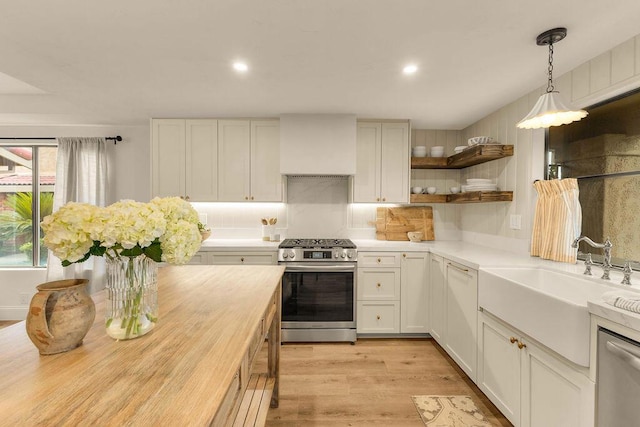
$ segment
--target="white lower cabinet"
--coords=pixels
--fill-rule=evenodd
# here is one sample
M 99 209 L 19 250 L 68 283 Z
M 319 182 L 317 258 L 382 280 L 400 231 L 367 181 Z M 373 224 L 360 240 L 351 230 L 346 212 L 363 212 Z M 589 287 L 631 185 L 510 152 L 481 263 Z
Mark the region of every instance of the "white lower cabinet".
M 401 283 L 400 302 L 401 306 L 400 333 L 429 333 L 428 286 L 429 253 L 407 252 L 402 254 L 401 267 Z
M 357 280 L 356 284 L 357 302 L 357 332 L 370 334 L 396 334 L 400 332 L 400 288 L 401 282 L 400 253 L 358 253 Z
M 515 426 L 532 427 L 575 427 L 594 426 L 595 385 L 589 378 L 587 369 L 574 365 L 523 334 L 485 312 L 480 312 L 478 322 L 478 347 L 479 351 L 477 385 L 498 408 Z
M 399 301 L 358 301 L 357 308 L 357 333 L 386 334 L 397 334 L 400 330 L 400 305 Z
M 457 263 L 445 259 L 445 281 L 446 285 L 445 302 L 445 329 L 444 347 L 447 352 L 461 368 L 475 383 L 476 379 L 477 345 L 477 271 Z
M 219 265 L 273 265 L 277 264 L 277 253 L 264 251 L 254 252 L 231 252 L 223 251 L 219 252 L 211 251 L 198 251 L 188 264 Z
M 440 345 L 444 347 L 445 343 L 446 308 L 445 304 L 446 298 L 446 283 L 444 261 L 443 257 L 435 254 L 430 254 L 429 261 L 429 277 L 428 281 L 429 287 L 429 301 L 428 305 L 429 319 L 429 333 Z
M 395 252 L 359 252 L 358 257 L 357 290 L 357 333 L 383 334 L 416 333 L 428 333 L 428 253 L 416 252 L 399 253 Z

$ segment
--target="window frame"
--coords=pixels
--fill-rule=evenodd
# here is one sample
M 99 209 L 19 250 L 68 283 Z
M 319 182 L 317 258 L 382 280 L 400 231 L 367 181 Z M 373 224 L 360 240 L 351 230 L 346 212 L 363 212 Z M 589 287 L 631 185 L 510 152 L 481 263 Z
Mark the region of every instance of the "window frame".
M 40 224 L 40 153 L 39 149 L 45 147 L 58 147 L 57 139 L 50 140 L 17 138 L 15 139 L 8 139 L 0 141 L 0 147 L 19 147 L 30 148 L 32 151 L 31 167 L 32 175 L 31 183 L 32 203 L 31 209 L 32 221 L 32 242 L 39 242 L 41 237 L 39 222 Z M 32 246 L 32 265 L 0 265 L 0 270 L 5 269 L 31 269 L 35 268 L 40 269 L 47 268 L 48 262 L 40 266 L 40 244 L 33 243 Z

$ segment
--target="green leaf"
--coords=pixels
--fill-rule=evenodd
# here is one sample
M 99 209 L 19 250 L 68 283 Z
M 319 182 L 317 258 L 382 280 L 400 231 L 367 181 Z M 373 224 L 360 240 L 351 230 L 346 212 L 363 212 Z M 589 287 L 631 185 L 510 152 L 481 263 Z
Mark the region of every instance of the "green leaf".
M 138 246 L 136 244 L 136 246 L 130 249 L 123 249 L 120 254 L 121 256 L 134 257 L 138 256 L 143 254 L 143 250 Z
M 145 248 L 144 249 L 144 254 L 151 259 L 156 262 L 161 262 L 162 253 L 161 244 L 157 240 L 149 246 Z

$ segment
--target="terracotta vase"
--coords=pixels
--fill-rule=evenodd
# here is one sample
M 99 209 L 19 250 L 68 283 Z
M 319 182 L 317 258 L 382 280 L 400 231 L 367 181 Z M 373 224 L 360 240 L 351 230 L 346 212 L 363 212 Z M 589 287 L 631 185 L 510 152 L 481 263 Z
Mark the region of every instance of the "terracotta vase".
M 73 279 L 48 282 L 37 286 L 38 293 L 32 298 L 26 320 L 26 329 L 29 337 L 41 354 L 45 355 L 65 352 L 80 346 L 85 336 L 93 324 L 95 317 L 95 305 L 87 290 L 88 279 Z

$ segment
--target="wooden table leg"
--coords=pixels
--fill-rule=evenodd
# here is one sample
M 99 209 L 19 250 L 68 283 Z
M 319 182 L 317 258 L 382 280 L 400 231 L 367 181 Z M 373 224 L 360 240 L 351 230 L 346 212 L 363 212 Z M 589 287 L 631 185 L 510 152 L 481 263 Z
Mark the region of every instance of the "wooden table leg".
M 279 386 L 280 364 L 281 336 L 281 306 L 282 302 L 281 289 L 279 286 L 276 292 L 276 312 L 270 326 L 268 336 L 268 369 L 269 377 L 274 378 L 274 386 L 270 404 L 270 408 L 277 408 L 279 405 Z

